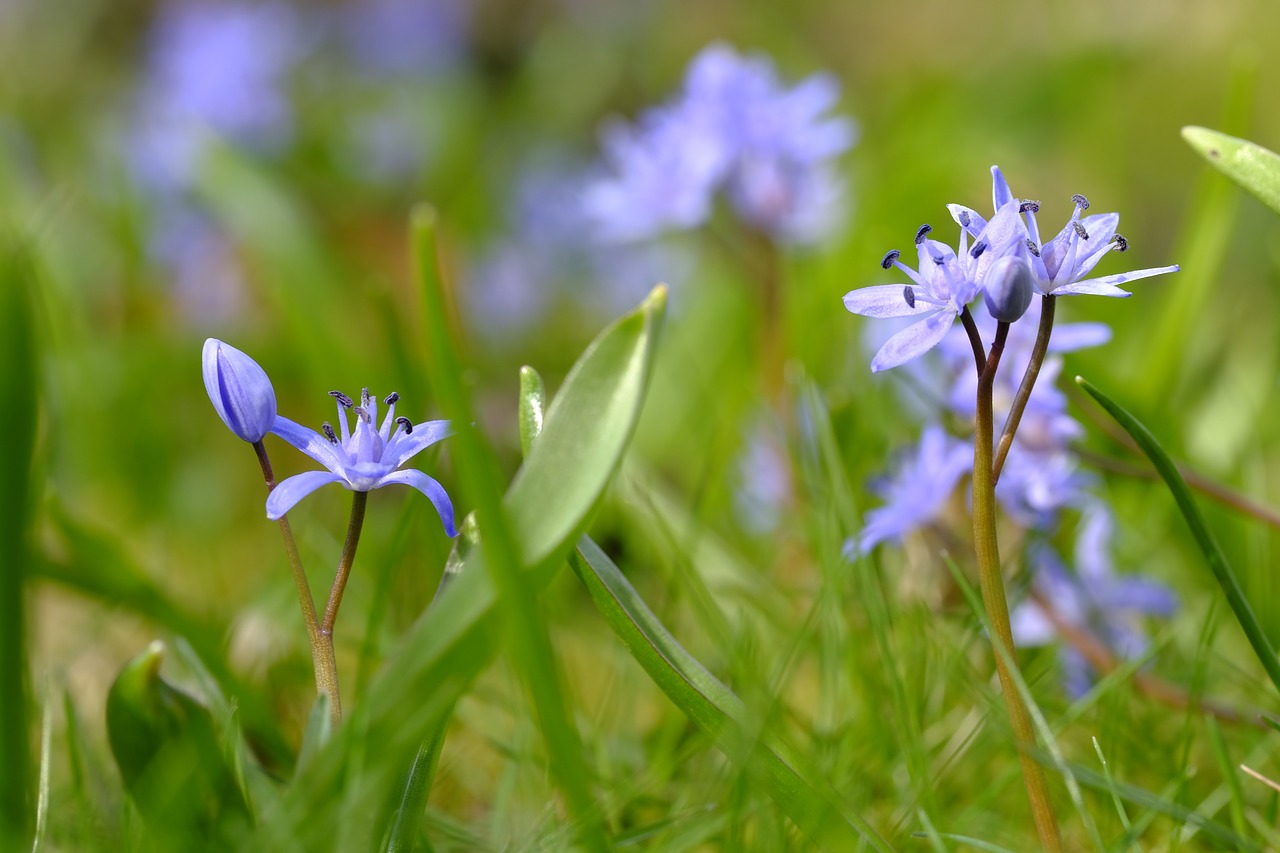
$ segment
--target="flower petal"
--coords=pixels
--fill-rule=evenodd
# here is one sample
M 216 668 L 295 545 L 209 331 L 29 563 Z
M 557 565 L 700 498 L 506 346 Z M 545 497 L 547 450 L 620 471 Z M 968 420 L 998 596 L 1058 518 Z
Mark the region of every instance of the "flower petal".
M 1101 345 L 1106 343 L 1112 338 L 1112 329 L 1103 323 L 1088 322 L 1054 325 L 1048 350 L 1060 353 L 1069 352 Z
M 383 452 L 382 462 L 388 469 L 395 469 L 429 446 L 452 434 L 450 422 L 446 420 L 435 420 L 414 425 L 411 434 L 401 430 L 394 435 Z
M 1180 271 L 1180 265 L 1173 265 L 1163 267 L 1138 270 L 1090 279 L 1072 284 L 1067 287 L 1097 283 L 1106 285 L 1115 286 L 1127 282 L 1169 273 Z M 1092 292 L 1090 291 L 1071 291 L 1064 288 L 1054 289 L 1055 294 L 1062 292 Z
M 344 481 L 340 475 L 327 471 L 310 471 L 287 478 L 276 486 L 269 494 L 266 503 L 267 518 L 277 520 L 283 516 L 305 497 L 320 487 L 330 483 Z
M 322 435 L 282 416 L 278 416 L 271 431 L 331 471 L 338 472 L 346 467 L 345 453 L 340 451 Z
M 990 170 L 993 178 L 993 209 L 998 211 L 1014 197 L 1011 190 L 1001 171 L 997 165 L 993 165 Z
M 975 237 L 985 228 L 987 223 L 986 218 L 973 209 L 960 204 L 948 204 L 947 207 L 953 218 L 966 232 Z
M 264 370 L 250 357 L 241 351 L 217 339 L 210 338 L 205 341 L 202 353 L 203 378 L 207 393 L 218 415 L 233 433 L 246 442 L 255 443 L 261 440 L 271 429 L 277 415 L 276 400 L 271 383 Z
M 871 365 L 872 372 L 877 372 L 901 365 L 934 347 L 944 338 L 954 322 L 957 315 L 949 310 L 937 312 L 931 316 L 910 326 L 894 335 L 882 346 L 873 359 Z
M 907 303 L 904 292 L 907 285 L 881 285 L 861 288 L 849 292 L 843 297 L 844 305 L 851 313 L 874 318 L 891 318 L 911 316 L 937 310 L 937 306 L 918 299 L 914 307 Z
M 1073 283 L 1053 288 L 1051 292 L 1053 296 L 1059 296 L 1083 294 L 1123 298 L 1131 296 L 1132 294 L 1100 279 L 1092 279 L 1087 281 Z
M 392 473 L 383 478 L 379 486 L 395 483 L 408 485 L 420 491 L 431 500 L 443 523 L 446 534 L 451 538 L 457 535 L 454 519 L 454 512 L 452 504 L 442 485 L 437 481 L 417 469 L 404 469 Z

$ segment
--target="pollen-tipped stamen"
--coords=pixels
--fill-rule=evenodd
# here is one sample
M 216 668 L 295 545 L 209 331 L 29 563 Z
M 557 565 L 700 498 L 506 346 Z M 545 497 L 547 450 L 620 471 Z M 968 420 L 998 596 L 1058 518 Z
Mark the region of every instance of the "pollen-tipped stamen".
M 1128 250 L 1129 246 L 1127 239 L 1117 232 L 1113 237 L 1114 250 L 1120 252 L 1124 252 Z
M 1080 239 L 1086 240 L 1090 239 L 1089 235 L 1083 224 L 1077 220 L 1073 220 L 1072 223 L 1073 230 Z
M 339 444 L 339 440 L 332 425 L 327 421 L 322 424 L 322 431 L 331 444 L 337 445 Z
M 1040 249 L 1032 239 L 1027 238 L 1025 242 L 1027 249 L 1033 256 L 1040 257 Z
M 1034 213 L 1038 213 L 1040 209 L 1040 202 L 1033 200 L 1022 201 L 1019 207 L 1019 213 L 1025 213 L 1029 212 Z
M 337 400 L 338 404 L 344 408 L 349 409 L 353 407 L 354 403 L 353 399 L 340 391 L 335 390 L 328 392 L 329 395 Z
M 900 257 L 900 251 L 896 250 L 891 250 L 884 255 L 881 262 L 881 267 L 886 270 L 890 269 Z
M 1086 197 L 1079 193 L 1072 195 L 1072 201 L 1079 210 L 1082 211 L 1089 209 L 1090 204 Z
M 917 230 L 915 236 L 914 241 L 917 246 L 923 243 L 929 233 L 933 230 L 931 225 L 923 224 Z
M 404 429 L 405 434 L 411 434 L 413 430 L 412 422 L 406 417 L 403 416 L 396 418 L 395 423 Z
M 972 258 L 977 259 L 985 252 L 989 245 L 984 241 L 979 241 L 970 249 L 969 253 Z
M 392 392 L 385 397 L 383 401 L 383 405 L 391 406 L 398 402 L 400 398 L 399 392 Z
M 913 289 L 909 286 L 904 286 L 903 294 L 905 302 L 906 302 L 909 308 L 914 309 L 916 305 L 916 298 Z

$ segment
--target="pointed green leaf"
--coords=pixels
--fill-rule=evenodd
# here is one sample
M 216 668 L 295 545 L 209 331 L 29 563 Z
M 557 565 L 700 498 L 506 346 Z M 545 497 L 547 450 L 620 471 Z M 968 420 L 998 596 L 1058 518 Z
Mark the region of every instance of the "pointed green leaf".
M 583 537 L 569 562 L 607 622 L 655 683 L 732 761 L 756 773 L 779 807 L 813 840 L 832 850 L 853 850 L 864 844 L 882 852 L 891 848 L 872 826 L 845 808 L 841 798 L 780 741 L 768 734 L 755 739 L 746 734 L 743 702 L 689 653 L 657 618 L 613 562 L 589 537 Z
M 1169 488 L 1189 528 L 1261 663 L 1275 686 L 1280 690 L 1280 660 L 1255 615 L 1232 568 L 1209 529 L 1176 465 L 1149 431 L 1131 414 L 1081 377 L 1077 376 L 1075 381 L 1097 401 L 1129 434 L 1148 457 Z
M 1280 213 L 1280 155 L 1252 142 L 1202 127 L 1189 126 L 1182 129 L 1182 134 L 1187 143 L 1217 169 L 1255 196 L 1274 211 Z
M 520 368 L 520 386 L 519 411 L 520 439 L 522 454 L 527 456 L 534 439 L 540 434 L 544 420 L 546 390 L 542 377 L 534 368 L 526 365 Z

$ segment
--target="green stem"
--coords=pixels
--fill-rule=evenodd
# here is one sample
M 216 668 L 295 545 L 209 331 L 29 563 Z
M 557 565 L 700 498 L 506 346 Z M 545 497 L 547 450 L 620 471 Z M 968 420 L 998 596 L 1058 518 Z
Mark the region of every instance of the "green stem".
M 976 428 L 973 479 L 973 510 L 974 542 L 983 601 L 992 629 L 991 638 L 1002 692 L 1010 719 L 1036 827 L 1043 848 L 1054 853 L 1061 850 L 1061 841 L 1043 770 L 1032 755 L 1036 744 L 1031 716 L 1017 689 L 1012 669 L 1016 664 L 1009 614 L 1000 561 L 996 525 L 993 466 L 993 387 L 1009 326 L 1001 322 L 979 377 L 976 406 Z
M 368 492 L 356 491 L 353 493 L 352 508 L 347 533 L 338 567 L 327 604 L 321 628 L 321 633 L 331 638 L 339 609 L 354 560 L 364 521 Z
M 1029 362 L 1008 414 L 995 454 L 993 465 L 993 483 L 997 483 L 1004 463 L 1012 444 L 1013 439 L 1032 392 L 1045 357 L 1054 321 L 1056 297 L 1052 295 L 1044 295 L 1042 299 L 1042 307 L 1038 332 Z
M 313 598 L 299 552 L 286 515 L 277 520 L 289 562 L 308 636 L 313 662 L 317 693 L 328 695 L 333 709 L 339 709 L 339 698 L 336 662 L 331 636 L 326 636 L 321 632 Z M 275 487 L 276 483 L 270 461 L 262 441 L 253 444 L 269 494 Z M 340 710 L 335 710 L 333 718 L 336 723 L 340 715 Z

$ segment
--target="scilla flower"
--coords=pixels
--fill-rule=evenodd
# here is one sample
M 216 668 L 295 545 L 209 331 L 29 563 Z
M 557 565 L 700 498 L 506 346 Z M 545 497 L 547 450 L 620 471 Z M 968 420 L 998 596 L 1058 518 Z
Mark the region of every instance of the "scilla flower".
M 329 470 L 307 472 L 285 479 L 268 496 L 266 506 L 268 518 L 278 520 L 302 499 L 318 488 L 329 483 L 339 483 L 351 491 L 365 492 L 395 483 L 412 486 L 428 497 L 435 507 L 449 536 L 456 536 L 453 507 L 441 484 L 418 469 L 399 469 L 411 457 L 450 434 L 449 421 L 437 420 L 413 425 L 407 417 L 395 417 L 395 405 L 400 396 L 393 392 L 382 401 L 388 408 L 380 427 L 375 427 L 378 403 L 365 388 L 359 406 L 348 396 L 338 391 L 329 392 L 337 401 L 340 436 L 328 422 L 323 425 L 323 435 L 280 416 L 270 430 Z M 347 410 L 356 414 L 355 431 L 349 429 Z
M 276 399 L 272 385 L 264 370 L 251 358 L 241 351 L 219 340 L 211 338 L 204 343 L 202 355 L 204 383 L 209 397 L 219 416 L 232 432 L 246 442 L 258 443 L 271 431 L 277 419 Z

